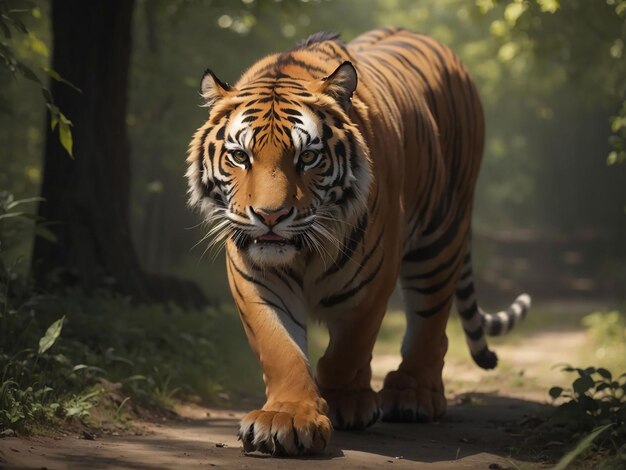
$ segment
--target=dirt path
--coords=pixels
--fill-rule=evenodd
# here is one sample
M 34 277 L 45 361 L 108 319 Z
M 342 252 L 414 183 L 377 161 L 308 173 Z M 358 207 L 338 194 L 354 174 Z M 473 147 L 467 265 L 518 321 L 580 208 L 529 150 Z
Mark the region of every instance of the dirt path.
M 519 424 L 527 416 L 540 412 L 546 397 L 545 381 L 555 377 L 549 366 L 560 361 L 585 341 L 581 332 L 537 334 L 516 346 L 499 346 L 498 353 L 506 359 L 501 372 L 486 372 L 461 364 L 450 363 L 445 369 L 451 405 L 444 422 L 429 425 L 379 423 L 366 431 L 357 433 L 335 432 L 331 446 L 325 455 L 314 459 L 278 459 L 255 454 L 245 455 L 235 436 L 238 421 L 244 412 L 185 406 L 180 409 L 181 419 L 159 423 L 139 422 L 140 435 L 120 436 L 103 435 L 90 440 L 80 436 L 23 439 L 15 438 L 0 439 L 0 468 L 45 468 L 49 469 L 102 468 L 125 468 L 138 469 L 206 467 L 265 469 L 309 468 L 326 470 L 350 468 L 505 469 L 517 467 L 521 461 L 509 458 L 509 448 L 520 443 Z M 394 356 L 376 357 L 373 366 L 377 377 L 397 364 L 398 358 Z M 519 380 L 519 370 L 526 370 L 522 381 L 532 385 L 511 386 L 511 380 Z
M 322 469 L 357 468 L 415 468 L 418 461 L 425 468 L 441 469 L 452 468 L 486 469 L 494 463 L 506 468 L 512 466 L 506 448 L 516 440 L 510 429 L 524 414 L 537 408 L 537 403 L 488 395 L 476 395 L 481 405 L 460 405 L 452 407 L 444 423 L 432 425 L 407 425 L 380 423 L 366 432 L 356 433 L 335 433 L 332 445 L 325 456 L 315 459 L 278 459 L 257 455 L 245 456 L 233 432 L 242 413 L 195 408 L 186 410 L 188 418 L 182 421 L 164 424 L 142 423 L 143 436 L 103 436 L 91 441 L 74 436 L 60 438 L 4 439 L 0 442 L 0 459 L 9 468 L 19 467 L 56 469 L 93 468 L 134 468 L 138 469 L 208 467 L 237 468 L 305 468 Z

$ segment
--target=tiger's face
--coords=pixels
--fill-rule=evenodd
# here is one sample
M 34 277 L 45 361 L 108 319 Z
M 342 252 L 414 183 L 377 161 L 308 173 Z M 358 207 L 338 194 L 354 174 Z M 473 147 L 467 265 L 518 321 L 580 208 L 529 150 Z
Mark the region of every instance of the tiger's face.
M 209 71 L 203 79 L 201 91 L 209 106 L 209 120 L 197 132 L 190 146 L 188 171 L 190 203 L 201 207 L 209 221 L 213 222 L 213 244 L 231 237 L 235 246 L 255 264 L 263 266 L 287 265 L 301 252 L 316 253 L 322 257 L 329 255 L 330 247 L 338 245 L 344 235 L 345 227 L 366 208 L 366 199 L 371 178 L 367 149 L 358 128 L 348 117 L 351 96 L 356 86 L 356 72 L 350 63 L 344 63 L 331 75 L 321 80 L 300 80 L 287 76 L 262 77 L 246 83 L 237 89 L 226 86 Z

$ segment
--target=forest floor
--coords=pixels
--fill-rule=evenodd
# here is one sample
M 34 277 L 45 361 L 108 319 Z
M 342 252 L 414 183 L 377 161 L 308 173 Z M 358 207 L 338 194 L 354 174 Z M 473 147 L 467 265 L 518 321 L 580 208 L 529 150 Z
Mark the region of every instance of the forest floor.
M 552 327 L 515 337 L 505 342 L 498 341 L 495 348 L 500 358 L 500 366 L 494 371 L 484 371 L 468 362 L 462 345 L 452 347 L 443 372 L 450 406 L 444 420 L 433 424 L 411 424 L 379 423 L 361 433 L 335 432 L 331 444 L 324 455 L 314 458 L 279 459 L 259 454 L 245 454 L 235 435 L 239 420 L 245 412 L 261 403 L 236 403 L 223 410 L 188 404 L 178 405 L 176 415 L 134 421 L 128 431 L 96 433 L 81 430 L 67 431 L 48 437 L 17 438 L 11 437 L 0 439 L 0 468 L 131 468 L 135 469 L 209 467 L 262 469 L 301 468 L 325 469 L 358 468 L 499 469 L 549 468 L 540 462 L 545 449 L 564 444 L 547 442 L 543 448 L 527 447 L 525 436 L 532 432 L 533 421 L 550 407 L 547 391 L 550 386 L 567 384 L 567 377 L 553 368 L 555 364 L 583 359 L 578 353 L 586 350 L 587 334 L 579 328 L 568 328 L 568 320 L 556 321 Z M 397 365 L 400 357 L 384 343 L 375 350 L 373 363 L 374 387 L 380 389 L 385 373 Z M 402 327 L 400 317 L 392 315 L 383 332 Z

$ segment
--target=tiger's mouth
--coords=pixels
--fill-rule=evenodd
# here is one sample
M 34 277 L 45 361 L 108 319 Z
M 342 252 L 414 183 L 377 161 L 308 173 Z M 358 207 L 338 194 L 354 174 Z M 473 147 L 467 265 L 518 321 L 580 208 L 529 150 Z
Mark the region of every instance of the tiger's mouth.
M 239 249 L 247 249 L 253 245 L 260 248 L 267 247 L 292 247 L 297 250 L 301 250 L 303 246 L 303 237 L 299 235 L 290 238 L 286 238 L 271 232 L 259 237 L 254 237 L 247 235 L 237 237 L 236 242 Z
M 291 240 L 271 232 L 260 237 L 252 239 L 254 244 L 264 243 L 284 245 L 291 244 Z

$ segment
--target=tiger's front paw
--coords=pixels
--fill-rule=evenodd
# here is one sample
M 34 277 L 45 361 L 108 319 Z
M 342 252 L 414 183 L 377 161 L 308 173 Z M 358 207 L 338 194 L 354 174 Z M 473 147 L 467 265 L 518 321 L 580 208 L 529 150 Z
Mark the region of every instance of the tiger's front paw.
M 360 430 L 375 424 L 381 416 L 379 396 L 370 388 L 358 390 L 330 389 L 321 389 L 321 393 L 328 403 L 330 418 L 335 429 L 348 430 Z
M 430 422 L 439 418 L 444 414 L 447 405 L 444 393 L 443 384 L 439 373 L 418 378 L 412 377 L 400 371 L 389 372 L 385 379 L 383 388 L 380 392 L 383 414 L 382 420 L 394 422 Z
M 325 400 L 319 399 L 311 402 L 269 402 L 260 410 L 256 410 L 247 414 L 240 423 L 239 438 L 243 443 L 244 451 L 249 452 L 258 451 L 278 456 L 288 456 L 304 454 L 313 454 L 322 452 L 329 442 L 332 428 L 330 421 L 324 413 L 326 409 Z

